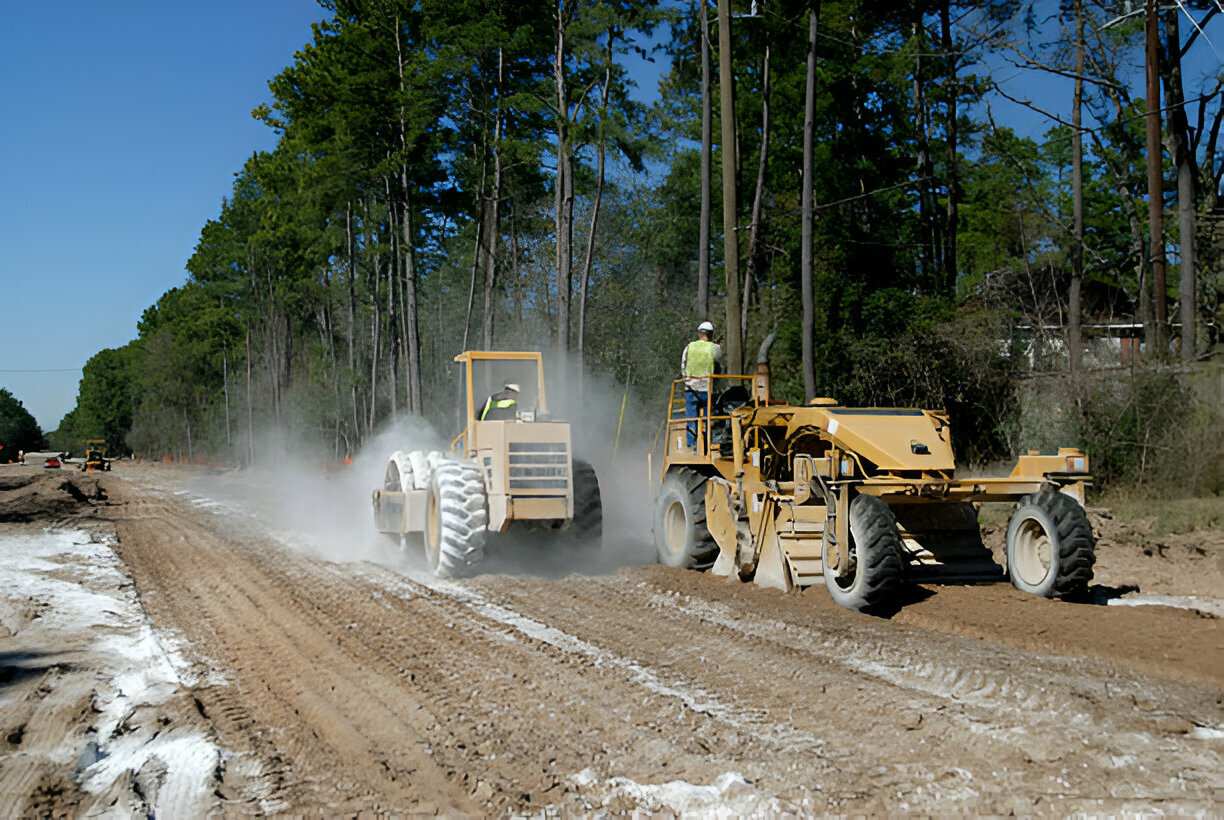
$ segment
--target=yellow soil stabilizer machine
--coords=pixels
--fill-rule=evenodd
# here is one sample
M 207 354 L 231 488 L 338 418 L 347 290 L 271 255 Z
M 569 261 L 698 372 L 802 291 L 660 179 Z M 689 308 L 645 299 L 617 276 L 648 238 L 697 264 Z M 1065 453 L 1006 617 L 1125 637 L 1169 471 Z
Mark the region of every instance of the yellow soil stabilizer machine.
M 669 566 L 705 570 L 785 590 L 824 582 L 834 601 L 853 610 L 874 612 L 897 606 L 904 583 L 929 581 L 967 583 L 1009 579 L 1020 590 L 1048 597 L 1072 597 L 1086 592 L 1095 559 L 1095 540 L 1083 506 L 1085 488 L 1091 479 L 1086 456 L 1077 449 L 1061 447 L 1056 455 L 1023 454 L 1008 476 L 956 478 L 948 417 L 942 412 L 908 408 L 850 408 L 824 397 L 799 407 L 770 398 L 767 356 L 770 339 L 762 347 L 756 375 L 714 376 L 699 419 L 685 418 L 683 380 L 673 382 L 660 471 L 650 468 L 652 488 L 656 488 L 654 535 L 658 561 Z M 981 539 L 975 502 L 1017 502 L 1006 536 L 1006 569 L 1001 568 Z M 688 424 L 696 426 L 693 447 L 686 441 Z
M 517 540 L 546 545 L 561 540 L 583 549 L 598 549 L 602 534 L 602 507 L 598 479 L 590 464 L 573 458 L 570 423 L 550 419 L 546 401 L 542 357 L 538 352 L 467 351 L 454 358 L 462 365 L 464 393 L 461 433 L 452 441 L 450 453 L 398 450 L 389 457 L 383 488 L 372 491 L 375 528 L 407 542 L 422 538 L 430 569 L 440 578 L 457 577 L 471 572 L 485 557 L 486 549 L 497 543 L 496 535 L 517 528 L 523 537 Z M 483 418 L 486 398 L 511 383 L 520 388 L 509 418 Z

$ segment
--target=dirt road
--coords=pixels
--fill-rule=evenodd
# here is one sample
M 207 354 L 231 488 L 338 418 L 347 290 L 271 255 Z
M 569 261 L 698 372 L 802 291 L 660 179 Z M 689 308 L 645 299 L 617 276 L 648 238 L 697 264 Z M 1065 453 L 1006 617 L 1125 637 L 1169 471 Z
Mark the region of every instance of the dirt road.
M 1006 586 L 924 588 L 887 621 L 841 610 L 820 589 L 785 594 L 643 563 L 639 533 L 609 532 L 611 553 L 587 571 L 497 572 L 457 582 L 433 581 L 393 544 L 371 541 L 356 520 L 321 529 L 301 510 L 269 514 L 246 479 L 200 485 L 178 469 L 122 465 L 108 475 L 5 473 L 0 484 L 0 548 L 14 550 L 52 525 L 76 540 L 42 547 L 40 564 L 5 563 L 0 702 L 0 813 L 30 815 L 117 811 L 343 814 L 389 812 L 492 814 L 651 810 L 745 813 L 938 813 L 1205 812 L 1224 806 L 1224 627 L 1207 600 L 1198 609 L 1078 605 L 1027 597 Z M 111 614 L 79 629 L 50 623 L 68 584 L 76 584 Z M 1151 577 L 1140 565 L 1102 552 L 1107 597 Z M 1224 555 L 1217 533 L 1185 573 L 1218 592 Z M 125 667 L 100 633 L 149 650 Z

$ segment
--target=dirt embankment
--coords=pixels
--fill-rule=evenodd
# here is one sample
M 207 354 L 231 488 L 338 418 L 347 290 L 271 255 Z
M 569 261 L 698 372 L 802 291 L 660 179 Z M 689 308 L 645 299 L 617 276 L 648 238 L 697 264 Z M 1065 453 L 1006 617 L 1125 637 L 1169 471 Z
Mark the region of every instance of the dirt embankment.
M 0 471 L 0 523 L 14 523 L 37 522 L 45 526 L 96 516 L 95 505 L 106 500 L 106 496 L 98 481 L 99 475 L 95 473 L 81 474 L 63 469 L 48 470 L 38 467 L 9 467 Z
M 308 534 L 270 525 L 268 517 L 186 482 L 178 470 L 129 468 L 103 477 L 74 475 L 90 543 L 44 547 L 40 565 L 5 564 L 5 573 L 38 576 L 23 592 L 10 583 L 4 623 L 15 651 L 4 657 L 0 812 L 17 814 L 80 813 L 91 810 L 335 814 L 398 812 L 490 814 L 652 810 L 745 813 L 941 813 L 1200 812 L 1216 810 L 1224 790 L 1224 628 L 1208 612 L 1159 606 L 1123 607 L 1052 602 L 1023 595 L 1006 586 L 924 587 L 889 621 L 851 613 L 832 605 L 822 588 L 786 594 L 649 564 L 562 575 L 489 574 L 458 582 L 436 582 L 389 544 L 366 544 L 363 533 L 328 535 L 328 555 L 360 555 L 360 563 L 321 559 Z M 1149 558 L 1177 564 L 1198 560 L 1173 550 L 1121 555 L 1103 542 L 1098 577 L 1107 596 L 1155 577 L 1174 595 L 1181 568 L 1154 576 Z M 45 601 L 68 593 L 50 581 L 77 584 L 111 612 L 139 612 L 82 630 L 41 628 Z M 44 520 L 63 518 L 52 476 L 6 490 L 54 507 Z M 128 630 L 133 665 L 116 665 L 106 647 L 89 643 L 101 628 L 112 646 Z M 34 529 L 24 523 L 0 526 L 0 540 Z M 1216 558 L 1189 570 L 1201 579 Z

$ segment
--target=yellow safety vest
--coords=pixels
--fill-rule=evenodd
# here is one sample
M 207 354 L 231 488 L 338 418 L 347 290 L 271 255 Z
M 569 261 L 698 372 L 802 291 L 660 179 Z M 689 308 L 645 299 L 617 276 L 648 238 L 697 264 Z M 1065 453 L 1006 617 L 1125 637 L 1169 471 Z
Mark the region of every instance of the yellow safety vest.
M 481 415 L 481 420 L 485 420 L 487 415 L 490 410 L 495 408 L 500 409 L 513 407 L 517 404 L 515 399 L 503 399 L 495 401 L 491 399 L 486 403 Z
M 696 340 L 689 343 L 685 358 L 685 377 L 705 377 L 713 374 L 715 361 L 714 356 L 715 343 L 709 341 L 701 340 Z

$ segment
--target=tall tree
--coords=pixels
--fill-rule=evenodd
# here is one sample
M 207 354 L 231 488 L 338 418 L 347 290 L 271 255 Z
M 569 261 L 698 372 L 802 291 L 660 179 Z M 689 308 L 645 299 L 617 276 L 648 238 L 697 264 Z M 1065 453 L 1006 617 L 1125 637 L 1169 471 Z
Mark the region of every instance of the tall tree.
M 1082 117 L 1085 49 L 1084 32 L 1085 21 L 1082 0 L 1074 0 L 1075 64 L 1072 116 L 1072 175 L 1074 232 L 1071 253 L 1071 278 L 1068 303 L 1068 340 L 1069 368 L 1072 373 L 1076 373 L 1082 369 L 1081 293 L 1083 274 L 1083 249 L 1084 227 L 1083 204 L 1083 156 Z
M 805 401 L 815 397 L 815 317 L 813 273 L 813 236 L 814 160 L 813 155 L 818 25 L 820 5 L 818 0 L 808 14 L 808 27 L 803 136 L 803 155 L 801 205 L 801 237 L 802 359 L 803 381 Z
M 729 370 L 740 373 L 743 366 L 739 317 L 740 285 L 738 269 L 737 202 L 736 176 L 737 172 L 734 80 L 731 41 L 730 0 L 718 0 L 720 80 L 721 157 L 723 189 L 724 271 L 726 301 L 725 314 L 726 330 L 726 357 Z
M 47 445 L 42 431 L 34 418 L 18 399 L 7 388 L 0 388 L 0 462 L 12 463 L 16 461 L 20 451 L 32 451 L 41 449 Z
M 712 104 L 710 42 L 708 10 L 709 0 L 697 0 L 699 12 L 701 63 L 701 195 L 698 240 L 698 277 L 696 309 L 698 321 L 704 321 L 709 318 L 710 266 L 711 172 L 712 142 Z

